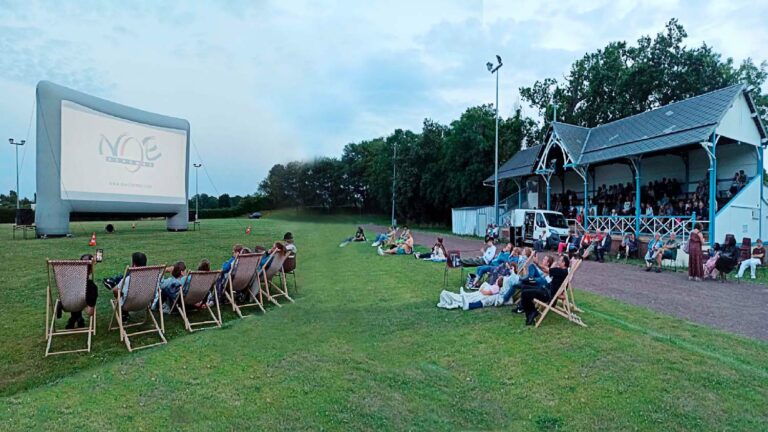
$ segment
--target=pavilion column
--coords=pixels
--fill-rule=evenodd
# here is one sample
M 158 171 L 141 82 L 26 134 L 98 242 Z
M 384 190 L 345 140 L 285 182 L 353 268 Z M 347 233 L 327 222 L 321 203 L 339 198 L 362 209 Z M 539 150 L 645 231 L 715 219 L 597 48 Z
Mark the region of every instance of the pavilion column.
M 584 173 L 583 171 L 584 191 L 584 207 L 583 211 L 584 215 L 583 224 L 585 230 L 589 229 L 588 221 L 589 215 L 589 207 L 588 186 L 588 182 L 589 184 L 588 177 L 589 177 L 588 166 L 583 167 Z
M 764 152 L 765 148 L 763 146 L 759 146 L 757 150 L 758 156 L 758 164 L 757 171 L 758 181 L 760 186 L 759 211 L 759 225 L 758 239 L 763 237 L 762 231 L 763 213 L 763 208 L 764 204 L 763 197 L 764 186 L 763 182 Z
M 710 165 L 709 172 L 709 213 L 708 217 L 709 223 L 709 241 L 710 247 L 714 246 L 716 236 L 715 223 L 717 207 L 717 170 L 716 147 L 717 139 L 715 134 L 713 132 L 711 139 Z
M 635 204 L 634 202 L 635 210 L 635 236 L 639 237 L 641 229 L 641 187 L 642 183 L 641 172 L 641 157 L 629 158 L 630 164 L 634 171 L 635 177 Z
M 546 194 L 547 192 L 546 201 L 546 209 L 549 210 L 551 209 L 551 188 L 550 179 L 547 175 L 545 179 L 546 183 Z

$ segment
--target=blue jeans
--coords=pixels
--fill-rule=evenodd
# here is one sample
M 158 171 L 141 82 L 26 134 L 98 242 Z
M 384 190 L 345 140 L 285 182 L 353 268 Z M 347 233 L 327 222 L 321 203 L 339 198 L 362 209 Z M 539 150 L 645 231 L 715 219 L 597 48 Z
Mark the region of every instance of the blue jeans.
M 385 234 L 378 234 L 378 235 L 375 240 L 375 242 L 383 243 L 386 239 L 387 241 L 388 236 Z
M 478 280 L 479 280 L 487 273 L 491 272 L 495 267 L 491 265 L 482 265 L 477 268 L 477 270 L 476 275 Z

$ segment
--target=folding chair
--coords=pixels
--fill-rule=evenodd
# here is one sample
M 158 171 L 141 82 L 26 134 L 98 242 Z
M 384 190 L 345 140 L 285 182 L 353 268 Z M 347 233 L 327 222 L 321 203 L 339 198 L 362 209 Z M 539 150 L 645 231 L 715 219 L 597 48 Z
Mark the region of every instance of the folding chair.
M 286 275 L 292 275 L 294 283 L 294 289 L 297 290 L 296 267 L 296 252 L 290 252 L 287 257 L 283 265 L 283 273 Z
M 231 305 L 233 310 L 240 318 L 244 317 L 240 308 L 257 306 L 264 313 L 262 293 L 260 287 L 260 276 L 258 270 L 258 266 L 265 254 L 263 251 L 259 253 L 254 253 L 240 254 L 235 261 L 227 277 L 224 293 Z M 247 294 L 247 298 L 251 300 L 238 305 L 235 299 L 235 293 L 241 293 L 245 291 Z M 254 292 L 254 285 L 256 288 Z
M 527 271 L 527 269 L 534 259 L 534 255 L 532 254 L 531 256 L 527 257 L 522 266 L 518 266 L 517 268 L 516 275 L 521 276 L 524 271 Z
M 285 262 L 289 254 L 281 254 L 276 252 L 271 254 L 267 261 L 261 269 L 261 273 L 263 281 L 263 291 L 269 301 L 280 307 L 283 306 L 275 299 L 282 296 L 291 302 L 295 301 L 289 296 L 286 281 L 286 277 L 283 268 Z M 280 277 L 281 286 L 271 282 L 276 275 Z M 272 290 L 275 290 L 274 295 Z
M 581 264 L 582 260 L 573 260 L 569 273 L 549 303 L 543 302 L 537 299 L 534 300 L 534 305 L 540 310 L 541 314 L 536 321 L 535 327 L 539 327 L 549 311 L 551 311 L 562 316 L 572 322 L 581 326 L 586 327 L 582 320 L 577 314 L 583 311 L 576 306 L 571 284 L 571 280 Z
M 47 342 L 45 356 L 77 352 L 90 352 L 92 338 L 96 333 L 96 315 L 89 318 L 87 327 L 79 329 L 55 329 L 56 309 L 61 305 L 63 311 L 70 312 L 82 311 L 86 306 L 86 287 L 89 276 L 89 266 L 93 265 L 93 261 L 69 260 L 47 260 L 48 284 L 46 294 L 46 303 L 45 334 Z M 87 334 L 87 348 L 61 351 L 51 351 L 52 341 L 55 336 L 76 335 L 79 334 Z M 57 296 L 54 303 L 52 285 L 56 286 Z
M 222 272 L 218 270 L 216 271 L 188 271 L 186 277 L 183 287 L 179 290 L 179 294 L 171 307 L 171 313 L 174 309 L 178 310 L 184 322 L 186 329 L 190 332 L 206 328 L 221 327 L 222 322 L 219 301 L 215 289 L 216 282 Z M 214 311 L 210 305 L 205 308 L 211 314 L 211 320 L 194 322 L 190 321 L 187 310 L 187 306 L 193 306 L 206 301 L 210 293 L 213 293 L 216 310 Z M 194 326 L 206 326 L 195 330 Z M 215 324 L 210 326 L 207 324 Z
M 444 271 L 444 288 L 447 284 L 447 275 L 449 270 L 456 269 L 460 269 L 461 272 L 460 279 L 463 283 L 464 275 L 464 268 L 461 262 L 461 251 L 457 250 L 452 250 L 448 252 L 446 264 Z
M 120 340 L 124 342 L 129 352 L 167 343 L 164 333 L 163 314 L 160 310 L 160 322 L 159 325 L 151 310 L 151 305 L 157 295 L 158 304 L 162 304 L 162 295 L 159 288 L 159 282 L 165 271 L 166 265 L 157 265 L 142 267 L 127 267 L 123 278 L 117 286 L 117 298 L 110 301 L 113 311 L 109 326 L 109 331 L 119 329 L 120 335 Z M 136 347 L 132 346 L 130 338 L 135 336 L 156 332 L 161 342 Z M 123 324 L 123 312 L 144 312 L 144 318 L 141 322 L 129 324 Z M 129 328 L 141 326 L 147 322 L 147 317 L 151 318 L 152 324 L 152 329 L 129 332 Z M 123 296 L 123 287 L 127 284 L 127 294 Z M 117 321 L 117 326 L 113 327 L 113 321 Z

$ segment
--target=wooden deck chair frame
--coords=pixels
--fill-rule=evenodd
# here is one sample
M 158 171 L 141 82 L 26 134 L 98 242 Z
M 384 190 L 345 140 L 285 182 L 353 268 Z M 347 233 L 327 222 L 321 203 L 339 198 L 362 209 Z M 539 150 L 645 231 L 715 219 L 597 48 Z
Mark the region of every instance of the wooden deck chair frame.
M 573 260 L 569 273 L 551 300 L 547 303 L 541 301 L 537 299 L 534 300 L 534 305 L 540 310 L 541 314 L 536 321 L 535 327 L 539 327 L 550 311 L 555 313 L 578 325 L 585 327 L 587 326 L 577 314 L 583 312 L 576 305 L 571 281 L 583 260 Z
M 293 303 L 294 301 L 289 295 L 286 280 L 286 276 L 283 267 L 285 261 L 288 257 L 288 254 L 276 259 L 276 252 L 269 256 L 268 260 L 261 269 L 261 279 L 263 283 L 263 292 L 268 300 L 279 307 L 283 306 L 275 298 L 283 297 Z M 272 282 L 275 276 L 279 276 L 282 287 Z
M 187 270 L 185 284 L 179 291 L 179 293 L 170 309 L 172 311 L 177 310 L 182 318 L 186 329 L 190 332 L 211 328 L 220 327 L 222 323 L 220 307 L 218 297 L 216 294 L 216 282 L 220 276 L 221 270 L 211 271 L 191 271 Z M 203 321 L 191 321 L 187 310 L 187 306 L 192 305 L 201 297 L 204 302 L 211 292 L 216 307 L 215 312 L 211 306 L 205 308 L 210 313 L 211 319 Z M 188 294 L 184 293 L 186 287 Z
M 535 253 L 532 253 L 531 256 L 527 257 L 522 266 L 518 267 L 516 273 L 519 277 L 520 276 L 522 275 L 524 271 L 526 271 L 530 264 L 532 264 L 532 263 L 535 258 Z
M 46 346 L 45 357 L 52 355 L 81 352 L 91 352 L 92 338 L 96 333 L 96 311 L 94 315 L 88 318 L 88 326 L 80 329 L 56 329 L 55 325 L 56 319 L 56 310 L 60 303 L 64 311 L 70 312 L 66 303 L 70 303 L 76 309 L 81 307 L 86 308 L 85 297 L 85 291 L 88 278 L 88 267 L 93 265 L 94 261 L 70 260 L 46 260 L 46 265 L 48 276 L 48 283 L 46 293 L 46 309 L 45 328 Z M 54 336 L 64 336 L 79 335 L 82 334 L 87 335 L 86 348 L 60 351 L 51 351 Z M 69 283 L 64 288 L 57 277 L 56 270 L 58 266 L 74 268 L 75 275 L 61 275 L 61 277 L 69 277 L 77 280 Z M 71 290 L 69 284 L 77 284 L 82 291 L 82 296 L 62 302 L 62 290 Z M 55 285 L 57 292 L 54 303 L 53 286 Z M 81 275 L 77 273 L 85 273 Z
M 247 307 L 257 307 L 263 312 L 265 312 L 261 287 L 260 275 L 258 269 L 258 265 L 265 254 L 263 251 L 258 253 L 240 254 L 235 260 L 230 271 L 227 275 L 226 284 L 224 294 L 231 305 L 233 310 L 240 318 L 244 318 L 241 309 Z M 245 290 L 248 294 L 249 302 L 238 305 L 235 299 L 235 292 L 240 292 Z M 240 268 L 242 263 L 248 260 L 253 260 L 254 262 L 248 264 L 254 266 L 252 271 L 246 268 Z M 235 285 L 239 288 L 235 290 Z
M 113 310 L 109 326 L 109 331 L 119 329 L 120 341 L 124 342 L 129 352 L 168 343 L 165 337 L 164 319 L 161 306 L 159 313 L 159 323 L 152 312 L 151 307 L 155 296 L 157 297 L 159 306 L 163 304 L 161 291 L 159 285 L 166 268 L 166 264 L 153 266 L 137 267 L 127 266 L 122 279 L 117 287 L 117 298 L 109 300 Z M 123 324 L 123 309 L 121 305 L 123 301 L 122 289 L 127 277 L 131 275 L 131 285 L 135 284 L 138 276 L 134 273 L 147 273 L 148 283 L 139 278 L 140 283 L 154 284 L 154 296 L 146 301 L 142 307 L 133 309 L 128 312 L 137 312 L 142 311 L 146 314 L 141 322 L 127 324 Z M 157 333 L 160 341 L 155 343 L 136 347 L 131 344 L 130 338 L 141 334 Z M 146 323 L 148 317 L 151 318 L 152 328 L 144 330 L 129 332 L 128 329 L 140 326 Z M 125 300 L 128 303 L 131 299 L 131 286 L 129 285 L 128 295 Z M 116 326 L 112 325 L 116 320 Z M 147 295 L 150 293 L 141 293 Z

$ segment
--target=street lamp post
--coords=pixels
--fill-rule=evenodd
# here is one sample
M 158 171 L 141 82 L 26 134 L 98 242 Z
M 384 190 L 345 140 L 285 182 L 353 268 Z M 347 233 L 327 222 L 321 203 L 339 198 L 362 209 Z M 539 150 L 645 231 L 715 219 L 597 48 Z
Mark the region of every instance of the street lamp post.
M 395 215 L 395 209 L 396 187 L 396 161 L 397 153 L 396 151 L 397 147 L 396 142 L 393 141 L 393 170 L 392 193 L 392 201 L 391 222 L 391 226 L 396 226 Z
M 196 192 L 196 201 L 195 218 L 195 222 L 199 220 L 199 200 L 198 179 L 198 169 L 203 165 L 200 163 L 193 163 L 193 167 L 195 168 Z
M 10 144 L 15 146 L 16 174 L 16 190 L 17 198 L 16 202 L 17 218 L 18 220 L 18 211 L 20 208 L 20 202 L 19 179 L 19 168 L 18 151 L 19 147 L 25 145 L 25 140 L 21 140 L 20 142 L 16 142 L 13 138 L 10 138 L 9 141 Z
M 496 54 L 497 64 L 495 67 L 490 61 L 486 65 L 488 71 L 496 76 L 496 91 L 495 114 L 496 119 L 495 132 L 495 148 L 494 171 L 494 222 L 497 227 L 499 224 L 499 186 L 498 173 L 499 161 L 498 162 L 499 153 L 499 75 L 498 71 L 503 65 L 501 57 Z

